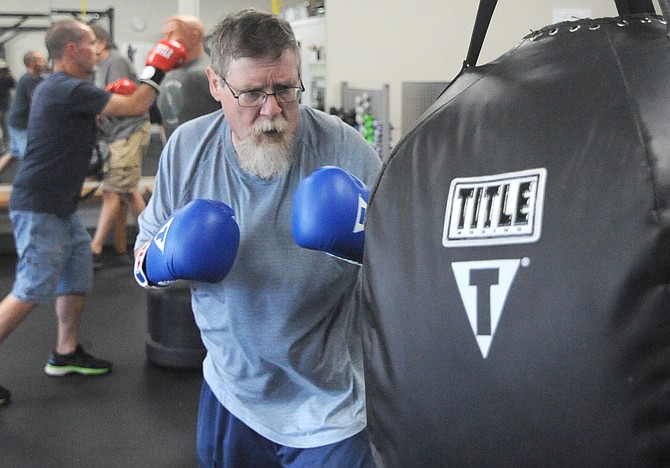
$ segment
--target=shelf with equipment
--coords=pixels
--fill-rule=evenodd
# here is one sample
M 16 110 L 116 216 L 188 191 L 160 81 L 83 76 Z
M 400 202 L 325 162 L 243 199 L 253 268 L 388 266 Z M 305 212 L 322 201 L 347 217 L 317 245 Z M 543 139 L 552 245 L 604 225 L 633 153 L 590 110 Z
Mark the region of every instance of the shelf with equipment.
M 389 119 L 389 84 L 384 84 L 381 89 L 351 88 L 347 82 L 341 82 L 341 99 L 342 107 L 346 112 L 355 111 L 355 126 L 374 147 L 381 159 L 385 161 L 390 153 L 391 132 L 392 128 Z

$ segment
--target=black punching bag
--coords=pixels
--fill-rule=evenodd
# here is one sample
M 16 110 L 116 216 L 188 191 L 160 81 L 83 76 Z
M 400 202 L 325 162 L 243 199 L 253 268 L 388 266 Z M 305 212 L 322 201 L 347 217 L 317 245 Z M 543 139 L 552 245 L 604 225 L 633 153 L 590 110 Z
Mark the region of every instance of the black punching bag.
M 670 467 L 670 40 L 663 16 L 635 13 L 623 16 L 561 23 L 533 32 L 502 57 L 479 67 L 469 63 L 392 152 L 372 193 L 366 217 L 366 243 L 361 280 L 365 321 L 366 389 L 370 435 L 381 467 L 581 467 Z

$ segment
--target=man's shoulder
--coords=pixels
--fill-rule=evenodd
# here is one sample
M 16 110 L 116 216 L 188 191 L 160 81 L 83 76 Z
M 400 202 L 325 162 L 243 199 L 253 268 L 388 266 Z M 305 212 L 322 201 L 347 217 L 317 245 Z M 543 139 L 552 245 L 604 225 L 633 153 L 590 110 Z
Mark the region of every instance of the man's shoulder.
M 207 114 L 196 117 L 181 124 L 177 127 L 172 134 L 179 138 L 189 138 L 196 135 L 201 135 L 208 130 L 207 129 L 213 125 L 222 125 L 225 121 L 222 110 L 220 108 L 215 111 Z
M 300 117 L 304 127 L 302 135 L 304 146 L 311 148 L 313 154 L 317 155 L 317 165 L 333 164 L 347 169 L 369 182 L 371 175 L 375 173 L 382 164 L 374 149 L 357 130 L 338 117 L 307 106 L 301 106 L 301 112 Z
M 52 73 L 46 77 L 36 86 L 35 90 L 36 96 L 41 94 L 61 85 L 66 82 L 72 81 L 76 80 L 74 78 L 66 74 L 62 73 Z
M 301 106 L 300 111 L 300 119 L 307 133 L 314 133 L 318 135 L 318 139 L 322 138 L 326 135 L 337 138 L 357 139 L 360 135 L 358 131 L 343 121 L 338 117 L 308 106 Z
M 49 75 L 38 84 L 36 91 L 40 89 L 40 92 L 51 92 L 55 90 L 65 96 L 73 93 L 75 89 L 81 89 L 87 92 L 91 91 L 95 94 L 104 93 L 104 91 L 96 87 L 91 81 L 78 78 L 63 72 L 56 72 Z
M 179 67 L 173 69 L 167 72 L 166 79 L 170 77 L 179 76 L 185 76 L 193 74 L 206 74 L 205 70 L 211 65 L 211 61 L 210 57 L 206 53 L 204 55 L 185 63 Z
M 200 69 L 204 70 L 211 65 L 211 58 L 206 53 L 185 64 L 184 67 L 192 69 Z
M 67 73 L 63 72 L 55 72 L 50 74 L 42 80 L 41 86 L 55 86 L 62 85 L 75 86 L 81 83 L 85 83 L 85 81 L 75 77 Z
M 305 105 L 301 105 L 300 110 L 300 118 L 310 125 L 322 126 L 336 128 L 345 125 L 343 121 L 336 116 L 328 114 L 322 111 Z
M 28 83 L 39 82 L 43 80 L 44 78 L 40 75 L 35 75 L 29 72 L 25 72 L 19 79 L 18 82 L 19 84 L 24 83 Z
M 107 57 L 99 66 L 99 73 L 103 74 L 104 81 L 108 82 L 115 81 L 120 78 L 127 78 L 135 80 L 137 75 L 134 66 L 130 60 L 116 49 L 111 49 Z
M 86 113 L 96 114 L 100 112 L 111 96 L 111 94 L 106 92 L 102 89 L 95 86 L 91 81 L 78 78 L 62 72 L 57 72 L 50 75 L 37 85 L 33 94 L 33 107 L 37 105 L 51 107 L 54 105 L 63 105 L 68 106 L 75 103 L 78 105 L 78 111 Z
M 115 49 L 110 51 L 109 57 L 114 64 L 118 65 L 122 65 L 126 67 L 134 69 L 134 66 L 128 57 L 127 57 Z

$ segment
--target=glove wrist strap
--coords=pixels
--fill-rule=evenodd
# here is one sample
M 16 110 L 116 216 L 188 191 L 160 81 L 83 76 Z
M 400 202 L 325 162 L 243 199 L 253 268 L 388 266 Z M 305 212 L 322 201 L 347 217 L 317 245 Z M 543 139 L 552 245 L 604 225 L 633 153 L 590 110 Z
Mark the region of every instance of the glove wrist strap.
M 159 289 L 155 284 L 151 283 L 146 274 L 145 269 L 145 263 L 146 253 L 151 243 L 151 240 L 146 242 L 142 245 L 138 251 L 135 256 L 134 267 L 134 277 L 136 281 L 141 287 L 149 289 Z
M 143 71 L 140 76 L 140 82 L 145 83 L 153 87 L 158 94 L 159 91 L 161 82 L 162 82 L 166 74 L 166 72 L 152 66 L 147 66 Z

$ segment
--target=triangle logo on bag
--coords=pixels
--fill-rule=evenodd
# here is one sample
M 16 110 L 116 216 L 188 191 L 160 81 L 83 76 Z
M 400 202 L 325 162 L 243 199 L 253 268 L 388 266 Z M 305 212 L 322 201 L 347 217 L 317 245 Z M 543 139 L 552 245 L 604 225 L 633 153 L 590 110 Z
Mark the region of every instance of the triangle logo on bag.
M 506 300 L 517 272 L 520 265 L 526 266 L 530 263 L 527 257 L 522 259 L 511 259 L 459 262 L 452 263 L 452 269 L 466 313 L 483 358 L 487 358 L 494 337 L 503 312 Z

